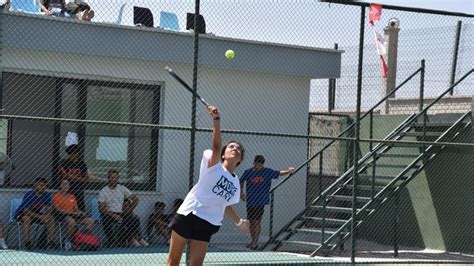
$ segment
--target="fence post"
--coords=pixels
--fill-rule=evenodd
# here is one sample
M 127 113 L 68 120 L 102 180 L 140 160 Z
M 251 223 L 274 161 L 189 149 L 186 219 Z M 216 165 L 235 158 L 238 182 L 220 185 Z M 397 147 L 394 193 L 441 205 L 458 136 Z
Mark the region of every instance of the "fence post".
M 351 235 L 351 262 L 354 263 L 356 254 L 356 227 L 357 223 L 355 213 L 356 215 L 357 193 L 358 161 L 357 151 L 359 147 L 360 131 L 361 96 L 362 84 L 363 58 L 364 39 L 365 23 L 365 7 L 361 6 L 360 28 L 359 43 L 358 73 L 357 88 L 357 99 L 355 133 L 354 153 L 353 164 L 354 169 L 353 178 L 353 184 L 352 207 L 352 212 Z
M 451 68 L 450 86 L 454 85 L 456 72 L 457 65 L 457 61 L 459 48 L 461 29 L 462 25 L 462 21 L 459 20 L 457 24 L 456 34 L 455 38 L 455 42 L 453 54 L 452 69 Z M 449 95 L 453 95 L 454 91 L 454 87 L 449 93 L 451 94 Z
M 273 225 L 274 207 L 274 194 L 273 190 L 270 194 L 270 212 L 269 229 L 269 239 L 271 239 L 273 234 Z
M 398 235 L 399 215 L 399 203 L 400 193 L 401 192 L 397 191 L 395 197 L 394 208 L 393 233 L 394 257 L 397 257 L 398 255 L 399 246 L 398 245 Z
M 335 108 L 335 98 L 336 84 L 336 80 L 335 78 L 331 78 L 329 79 L 328 90 L 328 113 L 332 114 L 332 110 L 336 109 Z M 336 50 L 338 49 L 338 45 L 336 42 L 334 45 L 334 49 Z
M 424 100 L 424 84 L 425 66 L 425 59 L 422 59 L 421 62 L 420 83 L 419 102 L 419 111 L 423 110 Z
M 188 187 L 190 191 L 193 186 L 194 168 L 195 145 L 196 125 L 196 103 L 197 99 L 194 95 L 192 98 L 191 128 L 190 137 L 190 149 L 189 166 Z M 196 0 L 195 3 L 194 30 L 194 40 L 193 63 L 193 82 L 192 87 L 194 92 L 197 92 L 198 64 L 199 40 L 199 31 L 195 29 L 197 29 L 197 19 L 199 15 L 200 9 L 200 0 Z M 189 240 L 188 243 L 185 254 L 185 261 L 189 264 L 190 255 Z

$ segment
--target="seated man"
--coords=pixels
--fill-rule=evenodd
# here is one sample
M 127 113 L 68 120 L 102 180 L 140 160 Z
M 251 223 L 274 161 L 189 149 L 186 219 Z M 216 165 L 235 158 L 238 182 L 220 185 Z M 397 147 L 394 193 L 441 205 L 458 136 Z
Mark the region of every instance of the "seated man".
M 47 182 L 45 178 L 36 178 L 34 185 L 34 190 L 28 192 L 24 195 L 23 200 L 16 213 L 16 219 L 22 222 L 23 240 L 26 249 L 33 249 L 33 244 L 30 240 L 30 227 L 32 223 L 36 223 L 45 224 L 47 228 L 47 239 L 46 248 L 52 248 L 56 247 L 55 240 L 55 222 L 51 210 L 51 193 L 46 192 Z
M 140 230 L 140 219 L 132 212 L 138 203 L 138 198 L 126 187 L 118 183 L 119 179 L 119 175 L 117 170 L 108 170 L 108 185 L 101 190 L 98 197 L 99 207 L 102 217 L 104 229 L 109 247 L 122 246 L 128 246 L 129 244 L 133 246 L 148 246 L 149 244 L 142 238 Z
M 156 243 L 166 243 L 170 237 L 170 230 L 168 227 L 169 221 L 168 217 L 164 212 L 166 205 L 162 202 L 156 202 L 155 205 L 154 212 L 149 216 L 148 223 L 147 231 L 149 236 L 149 241 Z
M 63 179 L 60 183 L 60 191 L 54 193 L 52 201 L 53 203 L 53 212 L 57 222 L 65 222 L 67 226 L 66 236 L 64 244 L 66 250 L 70 250 L 72 246 L 72 241 L 74 236 L 76 232 L 76 221 L 87 226 L 87 232 L 92 234 L 94 222 L 90 217 L 86 217 L 84 212 L 78 209 L 78 205 L 75 196 L 69 192 L 69 188 L 70 184 L 67 179 Z

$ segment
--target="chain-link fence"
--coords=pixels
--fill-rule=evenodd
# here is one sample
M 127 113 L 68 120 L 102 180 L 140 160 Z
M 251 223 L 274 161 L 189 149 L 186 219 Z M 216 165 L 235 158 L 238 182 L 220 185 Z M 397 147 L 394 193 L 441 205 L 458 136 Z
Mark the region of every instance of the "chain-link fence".
M 227 216 L 211 239 L 204 264 L 302 264 L 358 262 L 443 263 L 474 263 L 472 229 L 472 164 L 474 151 L 472 129 L 474 36 L 473 15 L 384 6 L 381 20 L 371 28 L 368 20 L 369 4 L 307 1 L 133 1 L 91 0 L 84 2 L 10 0 L 0 13 L 1 41 L 0 188 L 0 248 L 2 265 L 31 265 L 77 263 L 112 265 L 163 265 L 167 262 L 171 230 L 169 226 L 190 189 L 198 183 L 203 151 L 211 148 L 211 128 L 214 123 L 201 102 L 164 68 L 169 65 L 188 86 L 220 109 L 223 143 L 237 139 L 245 148 L 245 157 L 234 173 L 241 178 L 241 201 L 233 208 L 240 217 L 250 219 L 250 235 L 244 234 Z M 383 79 L 373 31 L 383 34 L 387 53 L 388 77 Z M 240 197 L 221 185 L 222 191 L 213 191 L 215 197 Z M 193 253 L 192 243 L 180 262 L 185 263 Z M 232 60 L 225 57 L 227 49 L 236 52 Z M 261 159 L 254 161 L 257 155 L 265 157 L 263 172 Z

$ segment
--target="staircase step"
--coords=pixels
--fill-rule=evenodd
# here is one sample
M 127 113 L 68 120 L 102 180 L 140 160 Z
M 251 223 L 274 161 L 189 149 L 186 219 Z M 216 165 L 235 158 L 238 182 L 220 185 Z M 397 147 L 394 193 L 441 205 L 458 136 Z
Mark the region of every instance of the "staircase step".
M 389 164 L 383 164 L 375 162 L 375 163 L 372 162 L 367 165 L 369 166 L 373 166 L 375 164 L 376 167 L 379 168 L 389 168 L 404 169 L 408 166 L 407 165 L 403 165 Z M 418 165 L 414 165 L 417 166 L 413 168 L 419 167 Z
M 325 210 L 328 211 L 339 212 L 348 213 L 352 213 L 352 208 L 339 207 L 327 206 L 326 205 Z M 317 205 L 313 206 L 310 207 L 315 209 L 322 210 L 323 208 L 323 206 Z M 371 209 L 365 209 L 365 211 L 369 212 L 373 210 Z M 355 209 L 358 211 L 360 211 L 360 209 Z
M 424 137 L 422 136 L 429 137 L 437 137 L 441 136 L 444 132 L 424 132 L 426 133 L 420 132 L 403 132 L 399 135 L 407 136 Z
M 357 188 L 363 190 L 372 190 L 372 186 L 370 185 L 358 185 Z M 374 186 L 374 190 L 377 191 L 383 190 L 384 186 L 376 186 L 378 185 Z M 345 187 L 351 189 L 353 188 L 353 185 L 349 184 L 348 185 L 344 185 L 341 187 Z
M 375 175 L 375 180 L 392 180 L 397 176 L 391 176 L 379 175 Z M 359 174 L 359 177 L 367 179 L 372 179 L 372 175 L 368 174 Z M 406 179 L 406 177 L 402 177 L 401 180 Z
M 343 201 L 352 201 L 352 196 L 340 195 L 329 195 L 328 198 L 330 198 Z M 359 201 L 369 201 L 372 199 L 369 197 L 362 197 L 358 196 L 357 199 Z
M 411 143 L 394 142 L 389 142 L 391 143 L 385 143 L 386 146 L 397 147 L 416 148 L 418 148 L 423 146 L 423 144 Z
M 297 232 L 310 233 L 322 233 L 322 230 L 320 229 L 316 229 L 302 228 L 299 228 L 295 229 L 289 229 L 289 231 Z M 336 231 L 333 231 L 325 229 L 324 232 L 325 234 L 329 234 L 331 235 L 336 233 Z
M 401 158 L 416 158 L 420 155 L 414 154 L 402 154 L 386 153 L 382 153 L 378 155 L 381 157 L 387 157 L 394 158 L 392 157 Z
M 319 243 L 310 242 L 302 241 L 288 240 L 284 240 L 280 242 L 286 244 L 301 245 L 305 245 L 317 247 L 319 247 L 322 245 Z
M 454 123 L 448 122 L 427 122 L 425 125 L 427 127 L 449 127 Z M 417 128 L 425 126 L 424 125 L 423 123 L 415 123 L 411 126 L 413 127 L 417 127 Z
M 325 223 L 330 224 L 337 224 L 341 225 L 347 222 L 348 220 L 337 219 L 331 218 L 325 218 L 324 221 Z M 306 220 L 309 220 L 318 222 L 322 223 L 323 222 L 323 218 L 319 217 L 315 217 L 303 216 L 302 218 Z

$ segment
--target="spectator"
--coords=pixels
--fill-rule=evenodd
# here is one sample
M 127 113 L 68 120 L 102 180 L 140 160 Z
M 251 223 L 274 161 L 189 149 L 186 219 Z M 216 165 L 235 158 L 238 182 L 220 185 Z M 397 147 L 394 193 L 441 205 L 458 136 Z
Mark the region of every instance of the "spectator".
M 169 215 L 168 216 L 168 222 L 171 222 L 174 217 L 177 213 L 177 211 L 183 202 L 183 199 L 179 198 L 178 198 L 174 200 L 173 203 L 172 209 Z
M 69 180 L 70 184 L 70 191 L 76 198 L 80 212 L 85 210 L 84 193 L 85 188 L 89 179 L 89 175 L 87 166 L 81 157 L 80 153 L 80 149 L 78 145 L 74 144 L 66 147 L 66 153 L 68 154 L 68 158 L 62 161 L 59 166 L 58 173 L 58 181 L 65 179 Z
M 8 245 L 7 247 L 3 234 L 3 224 L 0 223 L 0 248 L 3 249 L 8 249 Z
M 66 12 L 65 11 L 66 3 L 65 5 L 65 0 L 40 0 L 41 10 L 43 12 L 48 16 L 65 17 L 70 17 L 70 15 Z
M 242 192 L 241 199 L 247 201 L 247 216 L 250 222 L 251 242 L 247 247 L 254 250 L 258 248 L 258 241 L 261 230 L 261 220 L 263 216 L 265 205 L 269 204 L 269 193 L 271 186 L 271 181 L 279 177 L 279 176 L 288 174 L 294 171 L 293 167 L 283 170 L 276 170 L 264 167 L 265 159 L 261 154 L 254 157 L 254 167 L 245 170 L 241 178 L 241 188 L 245 183 L 247 195 Z
M 148 231 L 149 239 L 151 242 L 166 243 L 170 237 L 170 230 L 168 226 L 169 222 L 169 216 L 165 215 L 164 211 L 166 207 L 166 204 L 162 202 L 155 202 L 154 212 L 149 216 L 148 223 Z
M 148 246 L 149 244 L 142 237 L 140 231 L 140 219 L 132 213 L 138 202 L 138 197 L 131 192 L 128 188 L 118 183 L 119 177 L 118 171 L 114 170 L 108 170 L 108 185 L 103 188 L 99 193 L 98 201 L 100 210 L 103 218 L 103 225 L 109 247 L 122 246 L 128 246 L 129 244 L 133 246 Z
M 3 10 L 9 11 L 10 5 L 10 0 L 0 0 L 0 11 Z
M 83 211 L 79 210 L 75 196 L 69 192 L 70 183 L 67 179 L 63 179 L 60 184 L 60 191 L 56 192 L 53 196 L 52 203 L 53 201 L 53 212 L 57 222 L 65 222 L 67 227 L 65 242 L 65 249 L 67 250 L 71 249 L 72 245 L 72 241 L 74 236 L 76 232 L 76 221 L 81 224 L 86 225 L 88 233 L 92 233 L 93 229 L 94 221 L 90 218 L 85 216 L 85 214 Z
M 51 193 L 46 192 L 47 182 L 45 178 L 36 178 L 34 185 L 34 190 L 28 192 L 24 195 L 23 200 L 16 213 L 16 219 L 22 222 L 23 240 L 26 249 L 29 250 L 33 248 L 33 244 L 30 240 L 30 227 L 32 223 L 36 223 L 45 224 L 47 228 L 47 239 L 46 248 L 52 248 L 56 247 L 55 240 L 55 223 L 51 211 Z

